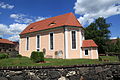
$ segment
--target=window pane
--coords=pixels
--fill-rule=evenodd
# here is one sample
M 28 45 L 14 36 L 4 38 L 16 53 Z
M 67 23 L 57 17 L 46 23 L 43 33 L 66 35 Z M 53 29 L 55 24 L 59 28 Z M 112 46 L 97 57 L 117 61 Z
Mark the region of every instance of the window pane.
M 85 55 L 88 55 L 88 50 L 85 50 Z
M 40 48 L 40 37 L 41 36 L 37 35 L 37 48 Z
M 76 49 L 76 31 L 72 31 L 72 49 Z
M 29 37 L 27 37 L 27 42 L 26 46 L 28 47 L 26 47 L 28 51 L 29 49 Z
M 50 33 L 50 49 L 53 50 L 53 33 Z

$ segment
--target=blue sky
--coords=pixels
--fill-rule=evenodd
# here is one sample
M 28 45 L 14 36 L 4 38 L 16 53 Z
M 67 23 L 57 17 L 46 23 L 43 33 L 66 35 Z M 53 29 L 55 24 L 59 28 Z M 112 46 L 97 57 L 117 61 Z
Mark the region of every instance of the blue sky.
M 0 36 L 3 36 L 1 37 L 6 38 L 12 40 L 18 40 L 19 38 L 18 34 L 28 25 L 33 22 L 47 18 L 63 14 L 71 12 L 73 12 L 83 26 L 84 27 L 92 22 L 97 18 L 101 16 L 106 18 L 106 19 L 108 23 L 112 23 L 111 28 L 110 26 L 111 36 L 112 38 L 120 36 L 120 0 L 106 0 L 107 2 L 100 0 L 0 0 Z M 99 1 L 99 5 L 98 3 Z M 92 2 L 89 2 L 90 1 Z M 90 3 L 92 4 L 89 4 Z

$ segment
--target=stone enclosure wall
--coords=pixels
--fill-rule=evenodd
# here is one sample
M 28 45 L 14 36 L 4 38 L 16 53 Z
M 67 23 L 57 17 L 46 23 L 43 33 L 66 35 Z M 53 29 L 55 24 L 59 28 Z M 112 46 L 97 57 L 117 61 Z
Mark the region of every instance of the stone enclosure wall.
M 111 63 L 107 64 L 98 64 L 82 65 L 66 66 L 53 66 L 55 67 L 51 66 L 45 67 L 37 66 L 29 67 L 31 66 L 22 67 L 18 66 L 14 67 L 0 67 L 0 80 L 120 80 L 120 63 Z

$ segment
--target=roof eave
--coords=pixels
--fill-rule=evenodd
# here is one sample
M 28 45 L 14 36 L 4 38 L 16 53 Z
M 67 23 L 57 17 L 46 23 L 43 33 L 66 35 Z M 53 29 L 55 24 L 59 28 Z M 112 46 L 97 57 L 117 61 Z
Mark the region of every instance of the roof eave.
M 88 47 L 83 46 L 83 47 L 80 48 L 97 48 L 99 46 L 86 46 Z
M 15 45 L 12 43 L 4 43 L 0 42 L 3 44 L 10 44 Z
M 63 25 L 59 26 L 56 27 L 52 28 L 51 28 L 40 30 L 35 31 L 31 32 L 28 32 L 24 33 L 24 31 L 19 34 L 20 35 L 22 35 L 35 32 L 40 31 L 46 30 L 53 29 L 61 27 L 68 26 L 72 27 L 73 26 L 79 28 L 84 28 L 82 26 L 78 26 L 70 25 Z

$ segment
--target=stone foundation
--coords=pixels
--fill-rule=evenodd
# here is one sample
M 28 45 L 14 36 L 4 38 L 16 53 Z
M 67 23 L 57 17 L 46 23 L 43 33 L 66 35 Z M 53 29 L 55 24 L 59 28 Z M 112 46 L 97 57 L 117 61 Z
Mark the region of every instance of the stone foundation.
M 14 67 L 0 67 L 0 80 L 120 80 L 120 63 L 111 63 L 107 64 L 98 64 L 82 65 L 66 66 L 51 66 L 45 67 L 37 66 L 29 67 L 31 66 L 22 67 L 18 66 Z

